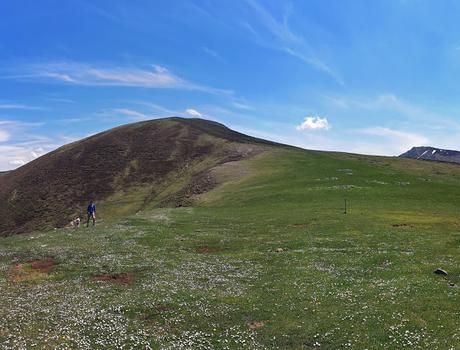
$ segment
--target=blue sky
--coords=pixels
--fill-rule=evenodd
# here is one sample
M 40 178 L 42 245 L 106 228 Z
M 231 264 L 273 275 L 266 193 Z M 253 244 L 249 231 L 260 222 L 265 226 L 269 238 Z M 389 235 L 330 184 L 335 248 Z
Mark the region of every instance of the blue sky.
M 173 1 L 129 0 L 40 0 L 0 1 L 0 170 L 13 169 L 61 145 L 121 124 L 167 116 L 200 117 L 216 120 L 245 133 L 307 148 L 394 156 L 413 146 L 429 145 L 460 150 L 460 83 L 460 1 L 400 0 L 300 1 L 266 0 L 179 0 Z

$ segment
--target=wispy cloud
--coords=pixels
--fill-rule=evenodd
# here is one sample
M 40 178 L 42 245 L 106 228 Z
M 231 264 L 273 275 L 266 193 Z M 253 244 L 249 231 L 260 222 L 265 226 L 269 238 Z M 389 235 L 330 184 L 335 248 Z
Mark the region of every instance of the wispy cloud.
M 29 105 L 20 103 L 14 103 L 4 102 L 0 102 L 0 109 L 13 109 L 32 110 L 39 110 L 44 108 Z
M 155 112 L 159 112 L 163 114 L 173 115 L 177 115 L 178 111 L 164 106 L 157 103 L 150 102 L 144 101 L 126 101 L 129 103 L 141 106 L 148 107 L 151 111 Z
M 150 113 L 142 111 L 137 110 L 132 108 L 105 108 L 97 112 L 93 113 L 92 116 L 93 119 L 103 120 L 104 121 L 114 123 L 123 123 L 148 120 L 155 119 L 163 117 L 172 116 L 170 115 L 160 115 L 156 113 Z
M 256 1 L 254 0 L 246 0 L 248 4 L 252 7 L 259 17 L 264 26 L 270 31 L 275 38 L 282 42 L 287 43 L 301 43 L 302 39 L 290 30 L 288 24 L 288 18 L 292 10 L 292 7 L 288 7 L 286 8 L 281 21 L 276 19 L 270 12 Z
M 154 103 L 142 101 L 130 101 L 130 103 L 140 106 L 147 107 L 147 111 L 139 112 L 130 107 L 130 112 L 124 114 L 126 115 L 131 114 L 133 117 L 135 113 L 141 114 L 138 116 L 144 115 L 149 119 L 153 119 L 165 117 L 171 117 L 171 116 L 187 118 L 187 117 L 204 118 L 216 121 L 222 122 L 223 121 L 213 115 L 230 115 L 234 116 L 235 113 L 226 109 L 219 107 L 206 105 L 197 107 L 189 107 L 181 110 L 177 109 L 173 109 Z
M 411 148 L 415 146 L 424 146 L 429 144 L 430 140 L 426 137 L 422 135 L 416 133 L 404 131 L 396 130 L 384 127 L 371 127 L 356 131 L 359 133 L 372 136 L 373 137 L 382 138 L 388 149 L 384 154 L 399 154 L 406 151 Z
M 432 129 L 448 129 L 460 132 L 460 124 L 448 113 L 440 113 L 420 104 L 409 101 L 392 93 L 383 93 L 372 97 L 354 96 L 336 96 L 322 95 L 326 105 L 331 103 L 336 107 L 340 109 L 369 111 L 375 113 L 391 112 L 401 117 L 399 121 L 405 120 L 414 123 L 413 125 L 417 127 L 426 127 Z
M 233 101 L 232 101 L 231 105 L 236 108 L 242 110 L 251 111 L 255 110 L 255 108 L 244 101 L 235 100 Z
M 91 121 L 93 121 L 97 118 L 95 117 L 88 116 L 86 117 L 71 117 L 56 119 L 51 120 L 53 121 L 49 121 L 50 125 L 52 123 L 63 125 L 61 124 L 77 123 L 81 123 Z
M 15 120 L 0 120 L 0 127 L 4 127 L 12 129 L 24 128 L 29 127 L 34 127 L 41 126 L 45 125 L 45 122 L 27 122 Z
M 47 99 L 54 102 L 63 103 L 75 104 L 77 102 L 71 99 L 63 98 L 50 98 L 52 97 L 48 98 Z
M 88 12 L 96 14 L 96 15 L 108 20 L 116 22 L 122 22 L 118 16 L 113 13 L 108 11 L 108 10 L 101 8 L 97 6 L 93 3 L 88 1 L 82 1 L 81 4 Z
M 354 100 L 350 101 L 354 106 L 363 108 L 371 110 L 382 109 L 388 109 L 395 110 L 405 115 L 410 116 L 419 115 L 422 110 L 414 105 L 405 101 L 398 97 L 394 94 L 390 93 L 386 93 L 378 95 L 374 98 L 365 100 Z
M 130 121 L 128 122 L 156 119 L 176 116 L 183 117 L 189 116 L 185 111 L 168 108 L 159 104 L 146 101 L 132 100 L 129 100 L 122 102 L 126 105 L 122 107 L 105 108 L 100 111 L 93 114 L 93 118 L 103 119 L 112 121 L 115 119 L 122 119 L 119 121 L 123 122 Z
M 0 142 L 4 142 L 9 140 L 10 138 L 10 133 L 5 130 L 0 129 Z
M 95 65 L 71 62 L 62 62 L 58 63 L 49 63 L 25 65 L 14 69 L 16 73 L 3 78 L 26 80 L 36 80 L 49 83 L 62 83 L 74 85 L 99 86 L 113 86 L 136 87 L 162 89 L 176 89 L 200 91 L 212 94 L 232 96 L 233 92 L 229 90 L 220 89 L 206 86 L 191 82 L 176 75 L 166 68 L 159 65 L 154 65 L 149 68 L 143 68 L 109 65 Z
M 9 170 L 16 168 L 66 143 L 66 140 L 56 137 L 52 139 L 46 136 L 31 134 L 25 131 L 33 129 L 29 129 L 39 125 L 39 124 L 30 123 L 18 121 L 4 120 L 0 120 L 0 171 Z
M 123 108 L 117 108 L 112 110 L 117 114 L 120 114 L 126 116 L 133 117 L 139 119 L 150 119 L 153 117 L 148 115 L 131 109 Z
M 201 110 L 199 111 L 195 108 L 187 108 L 183 110 L 172 110 L 157 104 L 153 103 L 137 101 L 134 104 L 145 107 L 141 109 L 129 107 L 117 108 L 107 108 L 95 114 L 97 118 L 101 119 L 101 118 L 112 121 L 118 119 L 122 122 L 131 121 L 129 122 L 136 121 L 149 120 L 163 118 L 174 117 L 191 118 L 189 117 L 198 118 L 204 118 L 218 121 L 217 119 Z
M 46 143 L 42 143 L 39 145 L 14 144 L 0 144 L 0 171 L 12 170 L 29 162 L 57 148 L 66 142 L 59 143 L 50 141 Z
M 207 47 L 204 47 L 202 48 L 205 53 L 218 61 L 223 62 L 225 62 L 224 58 L 216 51 Z
M 362 154 L 375 155 L 396 156 L 406 151 L 416 145 L 425 145 L 432 141 L 422 134 L 377 126 L 375 127 L 352 130 L 336 130 L 326 133 L 292 133 L 292 125 L 286 124 L 284 125 L 279 125 L 275 133 L 272 128 L 266 130 L 258 129 L 249 129 L 242 127 L 235 127 L 236 130 L 258 137 L 296 146 L 307 149 L 355 153 Z
M 392 93 L 383 93 L 369 97 L 357 96 L 337 96 L 323 95 L 323 97 L 327 103 L 332 102 L 337 107 L 345 109 L 353 108 L 355 109 L 359 108 L 373 111 L 382 110 L 393 110 L 408 116 L 425 115 L 429 112 L 420 107 L 401 98 Z
M 292 5 L 285 8 L 282 18 L 278 19 L 264 7 L 255 0 L 246 0 L 247 4 L 253 9 L 259 20 L 260 27 L 264 27 L 265 31 L 261 32 L 255 29 L 254 26 L 246 22 L 242 23 L 243 27 L 248 30 L 259 45 L 281 51 L 304 62 L 315 69 L 329 75 L 341 85 L 345 84 L 340 74 L 322 59 L 308 43 L 306 39 L 300 35 L 292 31 L 289 26 L 289 18 L 292 12 Z

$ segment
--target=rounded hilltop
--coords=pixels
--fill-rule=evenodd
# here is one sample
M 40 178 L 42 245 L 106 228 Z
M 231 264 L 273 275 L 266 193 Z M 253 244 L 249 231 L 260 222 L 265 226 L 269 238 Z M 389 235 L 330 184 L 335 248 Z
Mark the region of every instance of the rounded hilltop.
M 37 159 L 15 170 L 3 174 L 0 178 L 0 215 L 3 219 L 0 223 L 0 234 L 22 232 L 41 228 L 62 226 L 69 222 L 73 215 L 77 215 L 89 198 L 95 198 L 99 201 L 112 201 L 114 209 L 117 213 L 129 214 L 154 201 L 167 205 L 172 197 L 177 202 L 181 201 L 176 197 L 196 178 L 218 164 L 247 157 L 254 153 L 256 148 L 275 144 L 271 142 L 255 138 L 236 132 L 217 122 L 201 119 L 187 119 L 176 117 L 144 121 L 114 128 L 64 146 Z M 166 196 L 161 192 L 176 183 L 177 189 Z

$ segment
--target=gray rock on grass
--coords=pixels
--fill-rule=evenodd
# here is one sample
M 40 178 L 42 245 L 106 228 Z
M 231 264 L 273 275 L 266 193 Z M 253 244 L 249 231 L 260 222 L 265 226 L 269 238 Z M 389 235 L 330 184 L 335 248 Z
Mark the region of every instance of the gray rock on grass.
M 449 274 L 444 270 L 440 268 L 438 268 L 434 271 L 434 273 L 439 275 L 443 275 L 445 276 Z

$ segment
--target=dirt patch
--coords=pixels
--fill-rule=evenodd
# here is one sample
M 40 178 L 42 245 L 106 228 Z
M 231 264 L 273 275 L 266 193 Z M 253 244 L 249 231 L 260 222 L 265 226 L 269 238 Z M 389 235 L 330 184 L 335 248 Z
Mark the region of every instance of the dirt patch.
M 22 264 L 17 264 L 10 268 L 9 274 L 12 280 L 16 282 L 21 282 L 19 281 L 27 280 L 26 272 L 24 270 L 24 265 Z
M 44 259 L 40 260 L 35 260 L 30 262 L 17 264 L 11 267 L 9 274 L 12 280 L 16 282 L 31 281 L 37 281 L 42 280 L 47 278 L 49 274 L 55 266 L 56 262 L 51 259 Z
M 221 249 L 215 247 L 203 246 L 196 249 L 197 252 L 203 254 L 210 254 L 217 253 L 221 251 Z
M 119 284 L 128 284 L 132 283 L 133 279 L 131 275 L 127 274 L 110 274 L 112 275 L 106 274 L 102 274 L 104 275 L 98 275 L 93 277 L 92 280 L 95 281 L 109 282 Z
M 266 325 L 264 321 L 253 321 L 249 323 L 248 324 L 249 329 L 254 330 L 256 330 L 261 328 Z
M 36 260 L 31 262 L 30 265 L 32 269 L 40 271 L 44 273 L 48 273 L 53 269 L 56 264 L 56 263 L 54 260 L 50 259 L 44 259 L 42 260 Z

